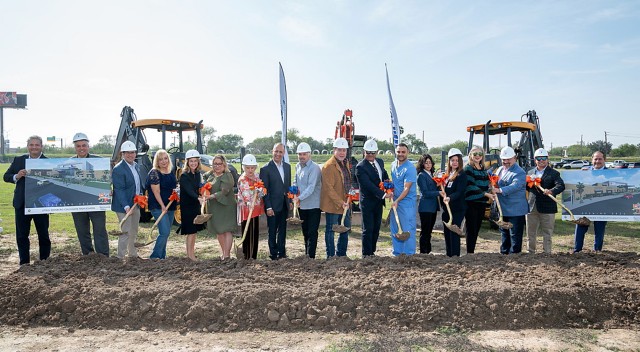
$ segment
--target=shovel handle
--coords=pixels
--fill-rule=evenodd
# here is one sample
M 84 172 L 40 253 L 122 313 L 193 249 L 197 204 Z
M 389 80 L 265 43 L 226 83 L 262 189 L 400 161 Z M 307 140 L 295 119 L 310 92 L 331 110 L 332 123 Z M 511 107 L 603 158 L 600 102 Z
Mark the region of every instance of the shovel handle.
M 344 224 L 347 212 L 348 212 L 350 202 L 350 198 L 348 198 L 347 201 L 347 207 L 345 207 L 342 216 L 341 224 L 344 228 Z
M 258 192 L 256 191 L 253 196 L 252 202 L 249 208 L 248 218 L 247 219 L 247 223 L 243 232 L 243 234 L 239 242 L 242 243 L 245 239 L 248 231 L 249 223 L 251 219 L 255 205 L 256 199 L 257 201 Z
M 394 214 L 398 228 L 399 233 L 405 232 L 402 229 L 398 214 L 396 206 L 393 206 L 392 209 L 394 212 Z
M 163 211 L 158 218 L 154 223 L 152 226 L 151 230 L 152 232 L 154 228 L 156 228 L 161 219 L 166 215 L 167 211 Z M 168 209 L 171 205 L 173 202 L 173 200 L 172 200 L 167 204 L 166 208 Z
M 120 222 L 119 225 L 119 226 L 121 229 L 124 223 L 129 217 L 133 211 L 134 208 L 138 206 L 138 203 L 134 203 L 134 205 L 130 208 L 130 212 L 128 212 Z
M 575 221 L 575 219 L 574 215 L 571 210 L 570 210 L 562 203 L 556 199 L 553 195 L 545 193 L 545 195 L 546 195 L 568 212 L 570 216 L 570 221 Z M 543 188 L 539 185 L 536 186 L 544 193 L 545 192 L 545 189 Z

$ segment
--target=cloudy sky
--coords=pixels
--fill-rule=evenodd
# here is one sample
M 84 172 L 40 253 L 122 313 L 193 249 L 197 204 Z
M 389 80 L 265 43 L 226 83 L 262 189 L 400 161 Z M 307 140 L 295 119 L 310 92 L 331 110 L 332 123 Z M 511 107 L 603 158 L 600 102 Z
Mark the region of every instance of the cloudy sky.
M 222 134 L 242 134 L 246 143 L 280 129 L 278 62 L 282 63 L 287 78 L 289 127 L 320 140 L 333 136 L 335 124 L 345 108 L 353 109 L 357 133 L 384 139 L 391 138 L 385 69 L 387 63 L 398 118 L 405 131 L 423 137 L 430 147 L 467 139 L 466 126 L 492 121 L 517 119 L 529 110 L 537 111 L 546 148 L 604 139 L 605 130 L 610 133 L 609 140 L 615 144 L 640 143 L 640 1 L 338 1 L 279 1 L 257 0 L 227 1 L 72 1 L 0 0 L 0 19 L 5 33 L 0 48 L 0 90 L 28 94 L 28 110 L 4 110 L 5 138 L 11 139 L 11 147 L 25 146 L 28 135 L 55 136 L 68 143 L 75 132 L 85 132 L 95 143 L 101 136 L 117 134 L 122 106 L 133 106 L 139 118 L 169 118 L 202 121 Z

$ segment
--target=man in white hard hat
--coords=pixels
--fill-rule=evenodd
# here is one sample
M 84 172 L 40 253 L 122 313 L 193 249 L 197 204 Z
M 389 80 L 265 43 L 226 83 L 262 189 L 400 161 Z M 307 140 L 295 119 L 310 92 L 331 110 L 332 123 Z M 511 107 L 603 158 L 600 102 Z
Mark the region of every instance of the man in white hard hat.
M 351 174 L 346 156 L 349 145 L 345 138 L 336 138 L 333 144 L 333 156 L 322 166 L 322 189 L 320 205 L 321 209 L 325 212 L 325 219 L 326 223 L 325 232 L 325 239 L 327 258 L 335 256 L 346 256 L 347 252 L 349 231 L 344 232 L 339 234 L 336 250 L 335 237 L 333 229 L 333 224 L 341 224 L 344 211 L 346 210 L 344 222 L 345 227 L 351 228 L 351 211 L 347 199 L 347 195 L 351 188 Z
M 502 165 L 496 170 L 499 180 L 496 187 L 492 187 L 492 193 L 497 194 L 503 213 L 503 221 L 509 222 L 514 226 L 510 229 L 500 229 L 502 237 L 502 242 L 500 250 L 501 254 L 509 254 L 520 253 L 522 249 L 522 243 L 525 221 L 525 215 L 529 212 L 525 189 L 526 187 L 526 175 L 524 171 L 516 162 L 516 153 L 512 147 L 507 146 L 501 149 L 500 157 L 502 161 Z
M 555 197 L 564 191 L 565 185 L 558 171 L 554 170 L 549 164 L 549 156 L 547 150 L 540 148 L 534 152 L 534 156 L 536 167 L 530 170 L 528 173 L 532 179 L 540 179 L 539 184 L 545 191 L 534 185 L 526 187 L 529 192 L 529 202 L 530 212 L 526 217 L 528 242 L 528 249 L 529 253 L 536 253 L 537 235 L 540 231 L 543 236 L 543 249 L 545 253 L 551 253 L 552 239 L 552 235 L 555 224 L 555 213 L 557 213 L 557 203 L 552 200 L 549 196 Z
M 384 161 L 376 157 L 378 150 L 377 141 L 370 139 L 364 143 L 364 159 L 357 164 L 355 172 L 360 189 L 360 206 L 362 217 L 362 257 L 375 255 L 376 248 L 380 230 L 384 203 L 385 199 L 393 197 L 385 192 L 379 187 L 380 183 L 390 179 L 384 167 Z
M 114 168 L 112 172 L 112 182 L 113 192 L 111 209 L 115 212 L 120 222 L 125 216 L 129 215 L 127 219 L 123 224 L 121 228 L 123 234 L 119 236 L 117 256 L 122 259 L 126 256 L 133 258 L 137 257 L 137 251 L 135 245 L 135 241 L 137 236 L 140 216 L 140 210 L 139 206 L 134 207 L 134 196 L 140 195 L 144 192 L 139 166 L 135 161 L 137 153 L 137 149 L 134 143 L 130 141 L 125 141 L 121 146 L 122 159 Z
M 396 209 L 400 224 L 397 223 L 395 217 L 391 215 L 390 229 L 392 234 L 398 234 L 401 227 L 403 231 L 408 231 L 411 236 L 407 239 L 401 242 L 396 236 L 392 236 L 393 255 L 397 256 L 402 254 L 409 255 L 415 254 L 416 250 L 416 229 L 417 225 L 416 216 L 416 202 L 417 194 L 416 189 L 417 175 L 417 171 L 415 167 L 408 159 L 410 153 L 407 144 L 403 143 L 399 143 L 395 150 L 396 154 L 396 160 L 392 163 L 391 170 L 391 175 L 394 187 L 392 208 Z
M 315 258 L 318 238 L 318 231 L 321 215 L 320 204 L 321 188 L 322 184 L 320 167 L 311 158 L 311 149 L 308 143 L 302 142 L 297 147 L 297 151 L 299 162 L 296 166 L 295 180 L 294 184 L 298 187 L 299 195 L 292 200 L 297 203 L 299 207 L 300 217 L 303 221 L 301 225 L 305 244 L 305 254 L 310 258 Z
M 87 255 L 93 252 L 109 256 L 109 242 L 106 227 L 106 215 L 105 211 L 91 211 L 87 212 L 73 212 L 72 216 L 80 245 L 82 254 Z M 89 153 L 90 146 L 88 138 L 86 134 L 79 132 L 74 135 L 73 140 L 76 155 L 72 158 L 100 158 L 100 156 Z M 93 234 L 95 246 L 95 251 L 91 237 L 91 228 L 93 228 Z
M 49 257 L 51 250 L 51 243 L 49 235 L 49 214 L 43 214 L 25 215 L 25 192 L 27 171 L 26 164 L 26 159 L 34 159 L 47 158 L 42 152 L 43 146 L 43 142 L 41 137 L 35 135 L 28 138 L 27 143 L 28 153 L 20 156 L 16 156 L 3 176 L 4 182 L 13 183 L 16 185 L 14 190 L 13 205 L 15 212 L 16 239 L 19 255 L 19 265 L 30 264 L 30 242 L 29 237 L 31 225 L 31 221 L 33 220 L 38 236 L 39 248 L 39 256 L 40 260 L 45 260 Z
M 291 182 L 291 165 L 283 160 L 285 150 L 283 143 L 276 143 L 272 150 L 272 160 L 260 169 L 259 177 L 264 183 L 267 193 L 263 198 L 265 205 L 264 205 L 267 217 L 268 233 L 268 243 L 271 260 L 275 260 L 286 258 L 286 231 L 287 219 L 290 206 L 290 201 L 287 195 Z

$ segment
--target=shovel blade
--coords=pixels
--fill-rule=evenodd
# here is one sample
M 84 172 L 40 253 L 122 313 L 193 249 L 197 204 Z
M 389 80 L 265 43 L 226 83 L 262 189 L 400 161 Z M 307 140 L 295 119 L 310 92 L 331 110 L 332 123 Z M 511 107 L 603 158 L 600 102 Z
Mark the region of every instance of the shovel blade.
M 108 233 L 108 235 L 115 236 L 120 236 L 124 234 L 121 230 L 110 230 Z
M 295 217 L 291 217 L 286 220 L 289 223 L 296 225 L 302 224 L 303 222 L 304 221 L 300 219 Z
M 349 231 L 350 228 L 347 227 L 339 224 L 335 224 L 332 226 L 332 230 L 337 233 L 343 233 Z
M 407 231 L 403 231 L 405 232 L 401 232 L 394 235 L 398 240 L 403 242 L 410 238 L 410 233 Z
M 212 216 L 212 214 L 200 214 L 202 215 L 197 215 L 195 219 L 194 217 L 194 224 L 198 224 L 198 225 L 206 223 Z

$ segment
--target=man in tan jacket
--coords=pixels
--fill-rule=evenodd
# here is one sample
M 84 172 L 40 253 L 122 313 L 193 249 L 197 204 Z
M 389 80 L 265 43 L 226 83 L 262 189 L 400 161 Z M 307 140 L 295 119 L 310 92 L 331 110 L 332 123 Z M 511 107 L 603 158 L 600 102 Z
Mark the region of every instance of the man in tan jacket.
M 336 252 L 333 225 L 341 223 L 344 210 L 348 208 L 347 194 L 351 187 L 351 174 L 348 167 L 346 158 L 348 146 L 348 142 L 343 138 L 337 138 L 333 144 L 333 156 L 323 165 L 322 172 L 322 189 L 320 206 L 321 210 L 325 212 L 326 225 L 325 234 L 325 241 L 327 254 L 327 258 L 335 256 L 346 256 L 348 241 L 349 231 L 339 234 Z M 347 210 L 344 225 L 349 229 L 351 225 L 351 211 Z

